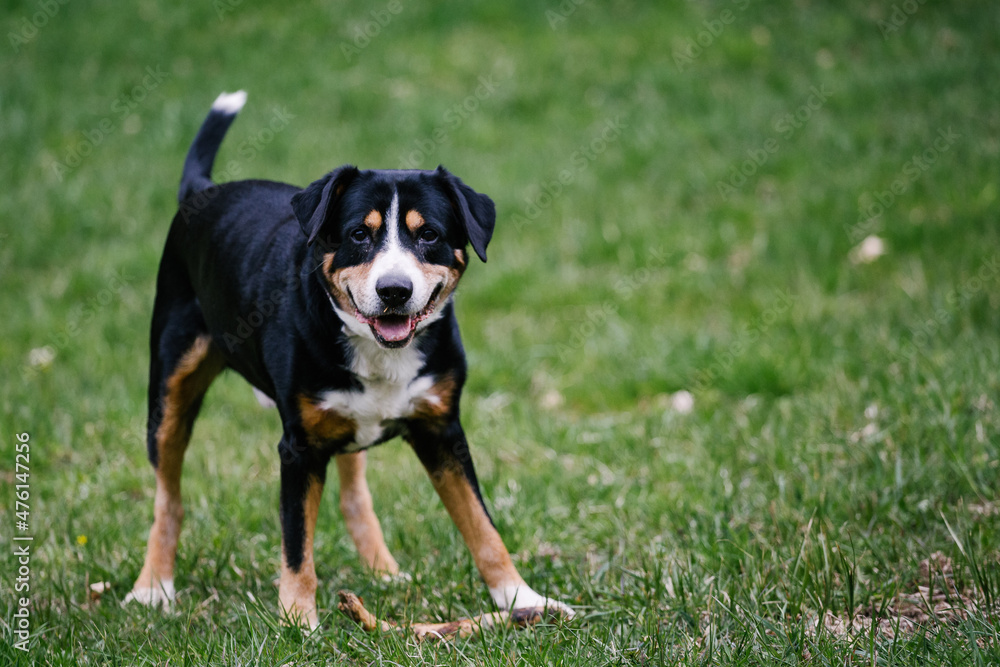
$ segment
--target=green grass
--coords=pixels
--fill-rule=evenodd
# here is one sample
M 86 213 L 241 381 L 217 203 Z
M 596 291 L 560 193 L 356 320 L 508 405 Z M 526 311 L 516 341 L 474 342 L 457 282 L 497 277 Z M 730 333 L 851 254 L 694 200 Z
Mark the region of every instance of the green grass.
M 893 17 L 893 2 L 584 3 L 552 29 L 545 12 L 557 3 L 402 3 L 400 11 L 349 62 L 343 51 L 372 15 L 356 5 L 67 2 L 16 52 L 10 40 L 41 7 L 36 1 L 5 4 L 0 70 L 0 369 L 0 499 L 0 662 L 19 664 L 996 664 L 1000 659 L 998 527 L 1000 335 L 1000 10 L 986 2 L 926 3 L 886 36 L 878 24 Z M 496 200 L 500 214 L 488 264 L 469 268 L 457 301 L 471 370 L 462 408 L 485 495 L 501 533 L 529 584 L 580 609 L 574 622 L 435 646 L 364 634 L 336 611 L 336 590 L 349 587 L 392 619 L 452 618 L 489 609 L 488 594 L 414 455 L 398 441 L 371 452 L 369 479 L 390 548 L 414 579 L 405 585 L 374 582 L 359 564 L 328 485 L 316 546 L 323 631 L 310 639 L 276 625 L 278 557 L 276 415 L 259 409 L 241 379 L 225 376 L 210 392 L 188 454 L 183 486 L 187 515 L 178 560 L 179 603 L 172 614 L 120 604 L 140 568 L 152 511 L 152 476 L 143 445 L 148 324 L 156 266 L 168 226 L 184 153 L 214 96 L 240 87 L 251 95 L 218 160 L 233 178 L 262 177 L 304 184 L 342 162 L 393 169 L 444 125 L 446 138 L 417 159 L 422 168 L 444 165 Z M 944 579 L 919 567 L 938 550 L 952 561 L 951 582 L 979 604 L 960 620 L 928 619 L 915 633 L 831 632 L 816 623 L 825 613 L 892 618 L 898 597 Z M 31 434 L 31 642 L 27 654 L 14 649 L 14 433 Z M 887 254 L 870 263 L 853 263 L 850 251 L 869 233 L 884 238 Z M 765 145 L 776 147 L 732 193 L 718 187 Z M 910 161 L 933 146 L 940 130 L 958 135 L 924 170 Z M 573 156 L 619 117 L 622 130 L 580 161 Z M 898 180 L 892 203 L 871 223 L 863 212 Z M 682 389 L 694 393 L 693 413 L 674 412 L 669 396 Z M 89 153 L 59 177 L 56 167 L 89 141 Z M 89 602 L 86 583 L 112 583 L 101 601 Z M 689 63 L 681 56 L 701 32 L 706 45 Z M 54 351 L 51 364 L 31 366 L 31 350 Z M 814 86 L 830 92 L 826 100 L 803 112 Z M 455 124 L 448 112 L 464 102 L 477 108 Z M 289 119 L 274 135 L 261 134 L 278 112 Z M 493 77 L 496 88 L 475 96 L 481 77 Z M 572 182 L 547 198 L 564 169 Z

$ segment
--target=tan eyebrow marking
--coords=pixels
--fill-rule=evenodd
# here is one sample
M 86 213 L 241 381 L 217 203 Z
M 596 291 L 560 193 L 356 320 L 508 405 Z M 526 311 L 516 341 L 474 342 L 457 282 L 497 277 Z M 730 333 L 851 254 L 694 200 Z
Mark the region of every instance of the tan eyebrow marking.
M 425 220 L 419 212 L 415 210 L 411 210 L 406 213 L 405 222 L 407 227 L 411 233 L 415 233 L 419 228 L 425 224 Z
M 372 232 L 378 231 L 382 224 L 382 214 L 377 210 L 373 210 L 364 218 L 364 224 L 370 228 Z

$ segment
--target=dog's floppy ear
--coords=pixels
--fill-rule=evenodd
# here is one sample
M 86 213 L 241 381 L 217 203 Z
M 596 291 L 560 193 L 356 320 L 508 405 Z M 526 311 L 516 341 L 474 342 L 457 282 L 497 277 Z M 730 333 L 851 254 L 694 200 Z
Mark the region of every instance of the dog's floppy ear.
M 474 250 L 482 261 L 486 263 L 486 248 L 491 239 L 495 225 L 496 213 L 495 205 L 491 198 L 475 191 L 449 172 L 443 166 L 439 166 L 435 173 L 444 181 L 446 190 L 458 217 Z
M 332 171 L 323 177 L 315 181 L 292 197 L 291 206 L 300 224 L 303 233 L 307 238 L 307 245 L 311 246 L 319 235 L 322 228 L 327 219 L 331 207 L 342 194 L 347 187 L 359 173 L 358 169 L 352 165 L 344 165 Z

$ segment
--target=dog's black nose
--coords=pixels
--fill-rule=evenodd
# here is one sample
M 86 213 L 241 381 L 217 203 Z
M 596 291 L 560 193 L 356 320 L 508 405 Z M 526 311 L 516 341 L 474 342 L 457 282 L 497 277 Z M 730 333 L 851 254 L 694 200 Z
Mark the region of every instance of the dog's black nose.
M 403 305 L 408 301 L 412 294 L 413 288 L 411 281 L 404 276 L 390 276 L 392 275 L 379 278 L 376 284 L 376 292 L 384 304 L 390 308 L 397 308 Z

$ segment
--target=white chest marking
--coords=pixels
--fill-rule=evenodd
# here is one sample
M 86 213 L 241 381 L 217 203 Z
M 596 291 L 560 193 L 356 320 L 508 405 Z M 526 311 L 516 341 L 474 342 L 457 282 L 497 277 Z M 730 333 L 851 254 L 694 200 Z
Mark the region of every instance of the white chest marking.
M 424 362 L 423 356 L 413 345 L 397 350 L 383 348 L 373 341 L 353 335 L 351 341 L 355 347 L 350 369 L 362 382 L 363 390 L 331 390 L 320 393 L 319 409 L 334 411 L 353 420 L 357 425 L 354 444 L 348 447 L 346 451 L 355 451 L 369 447 L 382 437 L 386 426 L 385 422 L 411 416 L 421 403 L 439 404 L 440 400 L 431 390 L 435 379 L 429 375 L 417 376 Z

